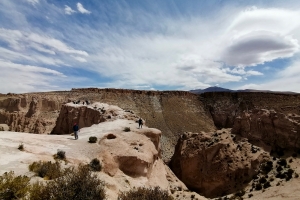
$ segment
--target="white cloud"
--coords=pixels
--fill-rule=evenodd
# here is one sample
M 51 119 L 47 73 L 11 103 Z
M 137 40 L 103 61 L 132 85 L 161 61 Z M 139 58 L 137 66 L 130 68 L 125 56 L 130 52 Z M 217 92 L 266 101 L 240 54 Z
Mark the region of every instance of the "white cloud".
M 50 69 L 36 66 L 19 64 L 10 62 L 11 61 L 0 60 L 0 71 L 1 69 L 0 78 L 0 90 L 2 93 L 15 92 L 26 92 L 37 91 L 56 90 L 60 88 L 54 83 L 60 79 L 65 79 L 65 75 L 57 71 Z
M 263 82 L 265 83 L 247 84 L 240 87 L 242 89 L 255 89 L 262 90 L 283 91 L 290 91 L 299 92 L 300 94 L 300 87 L 299 89 L 300 82 L 300 78 L 299 80 L 300 74 L 300 67 L 299 69 L 300 64 L 300 60 L 297 60 L 289 66 L 275 75 L 274 79 Z
M 88 61 L 84 58 L 77 56 L 72 56 L 74 59 L 80 62 L 86 62 Z
M 0 49 L 4 54 L 0 58 L 6 58 L 5 55 L 16 61 L 21 58 L 28 61 L 32 61 L 38 64 L 42 63 L 50 65 L 62 65 L 67 66 L 64 60 L 69 61 L 65 56 L 62 59 L 62 55 L 57 56 L 57 53 L 69 55 L 71 57 L 75 56 L 77 60 L 81 62 L 85 62 L 86 60 L 79 56 L 88 56 L 87 52 L 75 49 L 56 39 L 48 36 L 46 36 L 31 32 L 23 32 L 16 30 L 12 30 L 0 28 L 0 40 L 7 42 L 11 50 L 2 48 Z M 52 55 L 50 56 L 43 56 L 44 53 Z M 34 56 L 30 55 L 34 54 Z
M 280 58 L 285 58 L 292 57 L 295 53 L 299 51 L 299 47 L 298 38 L 294 38 L 293 30 L 300 25 L 300 16 L 299 12 L 295 11 L 280 9 L 261 9 L 253 8 L 240 12 L 230 25 L 226 32 L 228 42 L 223 50 L 223 54 L 222 59 L 226 64 L 234 66 L 254 66 Z
M 38 2 L 39 4 L 39 0 L 27 0 L 27 2 L 31 3 L 33 5 L 37 4 Z
M 75 13 L 77 12 L 70 7 L 66 5 L 65 6 L 65 10 L 64 8 L 65 14 L 70 15 L 74 13 Z
M 77 4 L 77 8 L 80 13 L 85 14 L 90 14 L 91 12 L 85 9 L 82 4 L 78 2 Z

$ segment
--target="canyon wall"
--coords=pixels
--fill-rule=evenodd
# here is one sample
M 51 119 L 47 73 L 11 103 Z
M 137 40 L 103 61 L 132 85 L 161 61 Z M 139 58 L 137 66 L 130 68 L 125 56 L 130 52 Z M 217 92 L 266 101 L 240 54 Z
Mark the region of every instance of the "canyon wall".
M 210 112 L 216 126 L 220 128 L 232 128 L 232 133 L 248 138 L 251 143 L 261 146 L 269 146 L 273 149 L 271 150 L 279 152 L 283 149 L 295 150 L 300 149 L 300 143 L 299 139 L 300 133 L 300 95 L 298 94 L 257 93 L 226 93 L 221 92 L 217 93 L 204 93 L 201 96 Z

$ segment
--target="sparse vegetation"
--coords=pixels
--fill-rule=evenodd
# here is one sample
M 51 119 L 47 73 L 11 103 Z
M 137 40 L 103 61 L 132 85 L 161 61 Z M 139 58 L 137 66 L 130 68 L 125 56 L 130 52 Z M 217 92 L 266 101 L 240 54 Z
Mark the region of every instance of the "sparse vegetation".
M 124 192 L 119 195 L 118 200 L 158 200 L 173 200 L 173 197 L 169 195 L 167 191 L 164 191 L 159 188 L 160 187 L 156 187 L 154 188 L 140 188 L 134 189 L 128 192 Z
M 97 137 L 93 136 L 92 136 L 90 137 L 89 138 L 89 143 L 96 143 L 97 141 Z
M 47 162 L 43 161 L 44 162 L 41 161 L 37 162 L 33 162 L 33 163 L 29 165 L 29 170 L 33 172 L 35 172 L 36 175 L 43 178 L 47 180 L 50 180 L 55 179 L 61 176 L 62 175 L 61 168 L 60 164 L 57 162 L 53 163 L 50 161 Z
M 55 153 L 53 157 L 55 158 L 53 159 L 66 160 L 66 158 L 65 151 L 61 150 L 58 150 L 56 155 Z
M 132 131 L 131 130 L 130 127 L 125 127 L 123 131 L 128 132 Z
M 95 158 L 90 162 L 90 164 L 89 165 L 91 169 L 91 170 L 96 171 L 101 171 L 102 167 L 100 162 L 99 159 Z
M 30 188 L 29 182 L 30 180 L 30 178 L 26 176 L 15 176 L 13 171 L 9 172 L 5 172 L 1 177 L 0 175 L 0 199 L 2 200 L 6 200 L 19 199 L 24 198 L 27 194 Z
M 77 199 L 92 200 L 96 199 L 101 200 L 105 199 L 106 195 L 104 189 L 104 182 L 98 179 L 96 175 L 93 175 L 88 166 L 80 165 L 77 169 L 73 168 L 69 168 L 65 169 L 62 176 L 52 181 L 47 183 L 44 185 L 40 183 L 35 183 L 32 187 L 30 193 L 30 200 L 41 200 L 50 199 L 61 200 L 59 199 L 70 200 Z
M 20 144 L 19 144 L 18 148 L 20 151 L 24 151 L 24 144 L 22 143 Z

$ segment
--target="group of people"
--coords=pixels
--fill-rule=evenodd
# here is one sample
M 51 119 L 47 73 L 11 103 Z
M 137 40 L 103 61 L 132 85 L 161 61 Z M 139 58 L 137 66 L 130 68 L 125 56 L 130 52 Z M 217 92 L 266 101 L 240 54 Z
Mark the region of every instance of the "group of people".
M 79 139 L 78 138 L 78 132 L 80 132 L 80 131 L 79 127 L 77 123 L 74 123 L 73 127 L 74 137 L 75 135 L 75 140 Z M 139 127 L 141 129 L 142 129 L 143 123 L 143 121 L 140 117 L 138 121 Z

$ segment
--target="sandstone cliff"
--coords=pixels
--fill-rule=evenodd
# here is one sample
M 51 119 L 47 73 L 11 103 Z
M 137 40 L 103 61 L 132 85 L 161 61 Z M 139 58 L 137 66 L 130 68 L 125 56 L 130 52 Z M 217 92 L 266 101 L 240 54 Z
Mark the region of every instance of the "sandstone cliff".
M 281 149 L 290 149 L 295 150 L 300 148 L 299 144 L 300 128 L 300 95 L 292 94 L 253 93 L 206 93 L 201 95 L 206 105 L 210 112 L 216 126 L 220 128 L 226 127 L 232 129 L 233 134 L 238 134 L 249 139 L 249 141 L 261 146 L 270 146 L 274 151 L 278 151 Z

